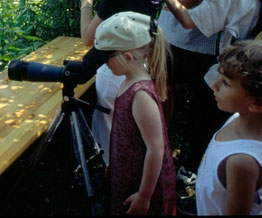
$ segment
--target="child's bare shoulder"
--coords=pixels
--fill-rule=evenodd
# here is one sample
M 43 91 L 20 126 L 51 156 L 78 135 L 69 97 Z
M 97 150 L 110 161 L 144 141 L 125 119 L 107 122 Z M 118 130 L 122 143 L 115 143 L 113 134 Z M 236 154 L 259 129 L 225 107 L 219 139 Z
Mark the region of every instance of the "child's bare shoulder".
M 226 162 L 226 169 L 231 171 L 232 173 L 243 174 L 253 176 L 257 175 L 260 171 L 260 167 L 255 158 L 247 154 L 238 153 L 240 154 L 236 154 L 229 157 Z

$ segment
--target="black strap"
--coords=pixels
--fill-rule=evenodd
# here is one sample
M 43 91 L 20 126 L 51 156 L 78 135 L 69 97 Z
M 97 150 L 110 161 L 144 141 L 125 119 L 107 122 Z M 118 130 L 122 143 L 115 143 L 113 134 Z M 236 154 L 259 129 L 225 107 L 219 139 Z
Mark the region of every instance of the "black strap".
M 156 35 L 157 35 L 158 30 L 157 32 L 158 24 L 157 20 L 152 17 L 151 16 L 150 24 L 150 28 L 149 33 L 150 31 L 150 36 L 153 37 Z

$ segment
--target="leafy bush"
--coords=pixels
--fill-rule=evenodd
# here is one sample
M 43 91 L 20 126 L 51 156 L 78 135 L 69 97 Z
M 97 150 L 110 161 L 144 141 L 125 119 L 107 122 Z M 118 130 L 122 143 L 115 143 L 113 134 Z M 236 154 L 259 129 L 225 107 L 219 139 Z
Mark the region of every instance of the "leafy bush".
M 37 48 L 58 36 L 80 36 L 80 0 L 1 0 L 0 3 L 0 70 L 2 70 L 11 59 L 19 59 L 31 52 L 37 49 Z M 100 0 L 95 0 L 94 5 L 95 11 L 99 4 Z

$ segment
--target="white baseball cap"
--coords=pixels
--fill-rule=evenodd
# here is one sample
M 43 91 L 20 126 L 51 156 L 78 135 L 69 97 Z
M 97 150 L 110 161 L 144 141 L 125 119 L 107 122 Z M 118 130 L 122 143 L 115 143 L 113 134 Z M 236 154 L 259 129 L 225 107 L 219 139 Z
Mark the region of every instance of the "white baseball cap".
M 138 48 L 150 43 L 152 38 L 150 34 L 150 26 L 151 18 L 146 15 L 134 12 L 129 11 L 127 12 L 123 12 L 113 15 L 101 23 L 97 28 L 95 35 L 94 45 L 96 49 L 101 50 L 129 50 Z
M 135 12 L 128 11 L 115 14 L 110 17 L 104 21 L 97 27 L 95 35 L 94 43 L 94 47 L 88 51 L 88 52 L 83 58 L 83 64 L 85 68 L 89 69 L 89 71 L 95 72 L 100 66 L 106 62 L 110 56 L 114 51 L 123 50 L 130 50 L 138 48 L 150 43 L 153 36 L 156 35 L 157 29 L 157 23 L 155 19 L 151 19 L 150 16 Z

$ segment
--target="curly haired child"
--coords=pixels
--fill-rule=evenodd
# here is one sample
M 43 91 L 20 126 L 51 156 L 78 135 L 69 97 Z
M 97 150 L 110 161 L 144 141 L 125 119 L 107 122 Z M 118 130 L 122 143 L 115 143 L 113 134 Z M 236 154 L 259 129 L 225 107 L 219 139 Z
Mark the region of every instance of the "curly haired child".
M 198 215 L 255 215 L 262 214 L 262 206 L 259 194 L 262 187 L 262 86 L 262 41 L 247 40 L 237 42 L 223 51 L 219 57 L 220 64 L 219 69 L 220 77 L 213 84 L 214 95 L 219 109 L 230 113 L 234 113 L 221 128 L 216 132 L 211 140 L 200 165 L 196 185 L 196 198 Z

